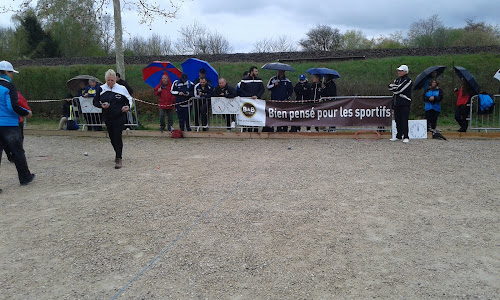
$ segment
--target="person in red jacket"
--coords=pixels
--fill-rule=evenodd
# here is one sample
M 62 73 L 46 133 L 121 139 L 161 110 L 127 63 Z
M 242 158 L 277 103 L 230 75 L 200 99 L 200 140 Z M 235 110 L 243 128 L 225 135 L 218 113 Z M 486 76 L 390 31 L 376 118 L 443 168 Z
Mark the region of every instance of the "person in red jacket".
M 18 104 L 19 106 L 28 110 L 31 111 L 31 110 L 26 99 L 20 94 L 22 93 L 17 92 L 18 96 Z M 5 152 L 9 161 L 13 163 L 14 163 L 14 158 L 12 153 L 8 147 L 4 147 Z M 20 116 L 19 119 L 19 126 L 21 131 L 21 135 L 24 140 L 23 127 L 24 129 L 24 120 L 22 116 Z
M 460 126 L 459 132 L 466 132 L 468 126 L 468 122 L 467 118 L 469 115 L 469 109 L 467 105 L 474 93 L 466 80 L 462 79 L 461 87 L 460 89 L 456 88 L 454 90 L 457 96 L 458 96 L 456 106 L 455 115 L 455 119 Z
M 171 83 L 167 74 L 164 74 L 161 79 L 160 83 L 154 90 L 155 95 L 159 97 L 158 102 L 160 118 L 160 130 L 162 133 L 165 129 L 165 115 L 167 116 L 167 120 L 168 130 L 173 131 L 173 114 L 175 107 L 175 96 L 171 94 Z

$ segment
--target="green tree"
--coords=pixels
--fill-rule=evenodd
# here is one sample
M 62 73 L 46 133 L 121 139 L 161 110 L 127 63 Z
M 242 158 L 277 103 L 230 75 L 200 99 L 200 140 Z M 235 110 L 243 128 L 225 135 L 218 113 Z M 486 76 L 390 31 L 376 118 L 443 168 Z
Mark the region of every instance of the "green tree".
M 319 25 L 309 30 L 306 34 L 306 38 L 299 41 L 299 45 L 306 51 L 331 51 L 335 50 L 339 48 L 341 44 L 342 35 L 338 28 L 333 28 L 327 25 Z
M 366 37 L 361 30 L 348 30 L 343 34 L 342 39 L 342 48 L 350 50 L 351 49 L 368 49 L 372 47 L 373 42 Z

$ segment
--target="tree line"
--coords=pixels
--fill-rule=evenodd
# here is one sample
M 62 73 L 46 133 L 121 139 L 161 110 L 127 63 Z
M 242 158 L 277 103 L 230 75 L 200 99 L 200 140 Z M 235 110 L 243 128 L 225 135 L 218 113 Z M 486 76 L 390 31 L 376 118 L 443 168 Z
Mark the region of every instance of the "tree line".
M 13 16 L 14 28 L 6 27 L 0 29 L 0 38 L 3 42 L 0 46 L 0 56 L 4 59 L 24 59 L 54 57 L 93 57 L 114 55 L 114 27 L 112 15 L 97 12 L 96 2 L 89 0 L 72 0 L 62 1 L 40 0 L 34 8 L 29 8 Z M 471 19 L 465 20 L 466 25 L 462 28 L 445 27 L 438 14 L 412 23 L 407 33 L 400 31 L 370 39 L 361 30 L 349 30 L 342 32 L 337 28 L 326 25 L 318 25 L 306 32 L 304 37 L 297 41 L 286 35 L 262 39 L 255 42 L 251 52 L 260 53 L 271 52 L 322 51 L 365 49 L 385 49 L 500 45 L 500 27 Z M 210 30 L 196 22 L 178 30 L 179 36 L 176 41 L 166 36 L 154 34 L 148 37 L 140 36 L 133 36 L 124 41 L 124 52 L 126 56 L 163 56 L 181 54 L 223 54 L 232 53 L 233 49 L 229 40 L 221 33 Z

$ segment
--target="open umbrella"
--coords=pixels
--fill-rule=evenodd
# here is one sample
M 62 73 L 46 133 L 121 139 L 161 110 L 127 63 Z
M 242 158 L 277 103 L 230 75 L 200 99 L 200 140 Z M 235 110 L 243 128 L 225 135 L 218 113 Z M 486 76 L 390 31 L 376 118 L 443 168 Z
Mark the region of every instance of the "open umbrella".
M 340 77 L 339 73 L 335 70 L 330 69 L 326 68 L 311 68 L 307 70 L 306 73 L 313 75 L 322 75 L 320 76 L 329 75 L 333 75 L 333 78 L 340 78 Z
M 478 94 L 480 90 L 480 89 L 479 85 L 474 77 L 469 71 L 464 68 L 459 66 L 455 66 L 454 69 L 455 72 L 460 79 L 465 79 L 463 80 L 467 81 L 471 88 L 473 88 L 476 93 Z
M 265 69 L 272 70 L 293 71 L 291 72 L 295 71 L 293 67 L 287 64 L 281 63 L 267 63 L 260 68 Z
M 158 86 L 161 81 L 161 77 L 166 73 L 169 77 L 171 82 L 179 79 L 182 75 L 181 71 L 174 66 L 168 61 L 154 61 L 142 70 L 143 75 L 143 79 L 145 83 L 154 88 Z
M 191 82 L 199 78 L 199 72 L 202 68 L 206 70 L 206 77 L 210 82 L 212 86 L 216 86 L 218 83 L 218 73 L 208 62 L 194 58 L 190 58 L 181 64 L 184 73 L 188 73 L 188 78 Z
M 97 83 L 102 84 L 99 79 L 93 76 L 87 75 L 79 75 L 75 77 L 68 80 L 66 84 L 68 88 L 72 91 L 76 92 L 80 92 L 82 90 L 81 86 L 82 82 L 84 86 L 88 86 L 88 82 L 90 78 L 96 81 Z
M 436 77 L 442 74 L 446 68 L 446 66 L 431 66 L 418 75 L 414 82 L 414 86 L 413 89 L 416 90 L 423 88 L 428 79 L 432 77 L 434 72 L 436 72 Z

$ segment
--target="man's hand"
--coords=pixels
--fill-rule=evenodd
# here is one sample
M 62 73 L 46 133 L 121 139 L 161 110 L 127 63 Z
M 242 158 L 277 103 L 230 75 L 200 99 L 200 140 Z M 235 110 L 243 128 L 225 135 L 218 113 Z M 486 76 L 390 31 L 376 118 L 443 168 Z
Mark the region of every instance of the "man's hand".
M 252 99 L 257 99 L 259 97 L 256 96 L 252 96 Z
M 31 110 L 27 111 L 29 112 L 28 115 L 24 116 L 27 118 L 33 117 L 32 116 L 32 111 Z
M 126 112 L 129 111 L 130 107 L 128 106 L 123 106 L 121 110 L 122 112 Z
M 103 102 L 105 103 L 101 103 L 101 107 L 104 109 L 106 109 L 110 107 L 110 104 L 107 102 Z
M 157 91 L 160 92 L 162 91 L 162 88 L 160 86 Z

